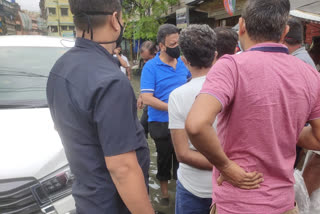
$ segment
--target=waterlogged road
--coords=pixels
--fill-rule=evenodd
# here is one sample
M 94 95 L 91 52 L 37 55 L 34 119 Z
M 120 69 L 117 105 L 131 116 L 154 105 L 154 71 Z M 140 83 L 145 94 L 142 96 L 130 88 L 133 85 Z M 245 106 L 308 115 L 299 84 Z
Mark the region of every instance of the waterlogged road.
M 156 166 L 156 157 L 157 157 L 155 145 L 152 139 L 149 136 L 148 141 L 150 151 L 150 155 L 151 159 L 149 175 L 150 175 L 149 182 L 149 187 L 150 195 L 152 202 L 153 206 L 155 210 L 165 214 L 174 214 L 175 200 L 175 194 L 176 184 L 175 180 L 171 180 L 169 183 L 169 188 L 170 202 L 169 207 L 165 207 L 160 205 L 159 203 L 161 196 L 160 190 L 160 186 L 158 181 L 156 178 L 157 167 Z M 136 95 L 138 98 L 140 86 L 140 76 L 137 76 L 133 75 L 133 77 L 131 81 L 133 87 Z M 138 110 L 139 119 L 142 113 L 142 110 Z

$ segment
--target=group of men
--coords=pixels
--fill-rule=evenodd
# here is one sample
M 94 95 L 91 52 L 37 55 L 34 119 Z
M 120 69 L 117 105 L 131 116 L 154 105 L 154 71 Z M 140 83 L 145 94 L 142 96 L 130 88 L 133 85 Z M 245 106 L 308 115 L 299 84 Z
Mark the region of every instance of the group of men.
M 175 26 L 167 23 L 159 28 L 158 37 L 158 43 L 161 51 L 152 59 L 148 61 L 143 69 L 141 79 L 141 99 L 138 100 L 138 107 L 142 108 L 141 102 L 149 106 L 148 115 L 148 126 L 144 125 L 149 132 L 156 145 L 157 153 L 157 163 L 158 169 L 156 178 L 160 181 L 162 196 L 160 203 L 163 205 L 169 205 L 168 182 L 171 178 L 171 169 L 175 181 L 178 177 L 176 196 L 176 213 L 208 213 L 212 202 L 211 196 L 212 192 L 211 178 L 213 166 L 205 157 L 196 150 L 188 140 L 184 127 L 185 120 L 193 102 L 200 90 L 205 79 L 206 75 L 216 60 L 225 54 L 235 54 L 238 41 L 238 36 L 236 32 L 230 29 L 222 28 L 216 28 L 214 32 L 208 25 L 193 25 L 179 34 L 179 29 Z M 176 55 L 171 53 L 173 47 L 178 51 Z M 142 124 L 145 124 L 145 117 L 143 113 L 142 120 Z M 177 177 L 177 169 L 178 161 L 180 164 Z M 184 56 L 180 57 L 180 48 Z M 185 83 L 192 77 L 189 83 Z
M 290 8 L 289 0 L 248 0 L 239 22 L 239 38 L 242 54 L 234 54 L 238 38 L 233 32 L 225 29 L 212 29 L 206 25 L 192 25 L 181 32 L 173 25 L 161 25 L 158 34 L 159 53 L 150 52 L 152 45 L 146 45 L 146 59 L 141 78 L 141 102 L 148 106 L 148 130 L 156 145 L 157 151 L 157 178 L 160 182 L 163 203 L 169 203 L 168 180 L 177 177 L 176 213 L 261 214 L 286 214 L 299 213 L 295 203 L 293 167 L 296 157 L 296 145 L 309 150 L 320 150 L 320 77 L 316 69 L 296 57 L 304 50 L 294 50 L 288 46 L 300 42 L 298 34 L 289 33 L 288 21 Z M 77 213 L 120 213 L 154 214 L 148 195 L 148 172 L 150 161 L 146 135 L 137 117 L 137 108 L 135 96 L 129 80 L 120 70 L 117 58 L 112 55 L 121 42 L 123 25 L 120 0 L 105 0 L 85 1 L 69 0 L 77 32 L 76 45 L 56 62 L 50 74 L 47 87 L 48 102 L 53 120 L 63 143 L 71 169 L 75 176 L 73 195 L 76 203 Z M 316 187 L 312 182 L 310 195 Z M 177 175 L 178 161 L 180 165 Z M 297 56 L 289 55 L 296 52 Z

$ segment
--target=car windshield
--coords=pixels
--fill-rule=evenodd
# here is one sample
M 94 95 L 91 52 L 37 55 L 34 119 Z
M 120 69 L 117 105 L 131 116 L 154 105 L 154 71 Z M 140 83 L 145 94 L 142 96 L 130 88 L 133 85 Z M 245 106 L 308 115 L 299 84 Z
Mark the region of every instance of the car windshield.
M 70 48 L 50 47 L 0 47 L 0 108 L 24 108 L 43 107 L 47 106 L 46 95 L 46 85 L 49 73 L 52 67 L 58 58 L 66 52 Z

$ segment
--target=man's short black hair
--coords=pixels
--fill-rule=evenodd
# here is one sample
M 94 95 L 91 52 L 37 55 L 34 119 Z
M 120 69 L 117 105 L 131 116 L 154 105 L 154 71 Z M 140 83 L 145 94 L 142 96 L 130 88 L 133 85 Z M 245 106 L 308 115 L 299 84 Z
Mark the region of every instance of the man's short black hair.
M 216 41 L 217 43 L 216 33 L 207 25 L 191 25 L 182 31 L 179 38 L 179 42 L 180 48 L 186 60 L 190 62 L 192 66 L 200 68 L 207 68 L 211 67 L 215 56 L 216 50 Z
M 290 4 L 289 0 L 248 0 L 242 14 L 243 19 L 245 20 L 245 24 L 247 32 L 250 38 L 255 41 L 258 42 L 270 41 L 279 42 L 282 34 L 286 27 L 289 15 L 290 9 Z
M 174 25 L 170 24 L 164 24 L 160 26 L 158 32 L 157 36 L 157 40 L 158 44 L 163 43 L 161 44 L 165 44 L 165 40 L 167 36 L 170 36 L 168 35 L 179 33 L 179 29 Z
M 70 9 L 71 11 L 74 16 L 74 23 L 77 29 L 82 30 L 86 30 L 88 27 L 88 22 L 90 18 L 90 20 L 91 26 L 94 28 L 102 26 L 106 23 L 107 17 L 106 15 L 94 15 L 82 16 L 81 14 L 87 13 L 90 12 L 107 12 L 112 13 L 116 12 L 120 13 L 122 8 L 121 6 L 121 2 L 118 0 L 69 0 Z
M 289 44 L 289 45 L 293 45 L 302 44 L 303 38 L 303 27 L 302 23 L 299 19 L 291 17 L 288 21 L 288 26 L 289 24 L 290 29 L 288 33 L 285 38 L 285 42 Z
M 221 57 L 226 54 L 234 54 L 235 52 L 236 47 L 238 43 L 238 35 L 236 31 L 223 27 L 218 27 L 214 29 L 214 30 L 217 36 L 217 48 L 218 54 L 217 58 L 219 59 Z

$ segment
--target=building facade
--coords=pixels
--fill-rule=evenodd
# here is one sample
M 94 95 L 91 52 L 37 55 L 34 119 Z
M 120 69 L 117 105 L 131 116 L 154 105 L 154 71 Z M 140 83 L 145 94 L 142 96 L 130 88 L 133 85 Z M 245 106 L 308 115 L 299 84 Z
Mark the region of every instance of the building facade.
M 230 27 L 237 25 L 240 16 L 246 0 L 237 0 L 235 10 L 232 16 L 228 14 L 225 9 L 223 0 L 181 0 L 176 4 L 169 8 L 168 15 L 166 16 L 167 20 L 167 23 L 176 24 L 179 28 L 183 28 L 190 24 L 207 24 L 213 28 L 221 26 Z
M 13 1 L 11 2 L 4 0 L 0 0 L 0 35 L 15 35 L 16 33 L 16 25 L 15 20 L 18 15 L 18 12 L 20 9 L 19 5 Z
M 73 17 L 71 12 L 69 6 L 68 0 L 41 0 L 40 3 L 41 13 L 41 17 L 45 19 L 47 23 L 48 35 L 51 36 L 74 37 L 74 33 L 75 29 L 73 22 Z

